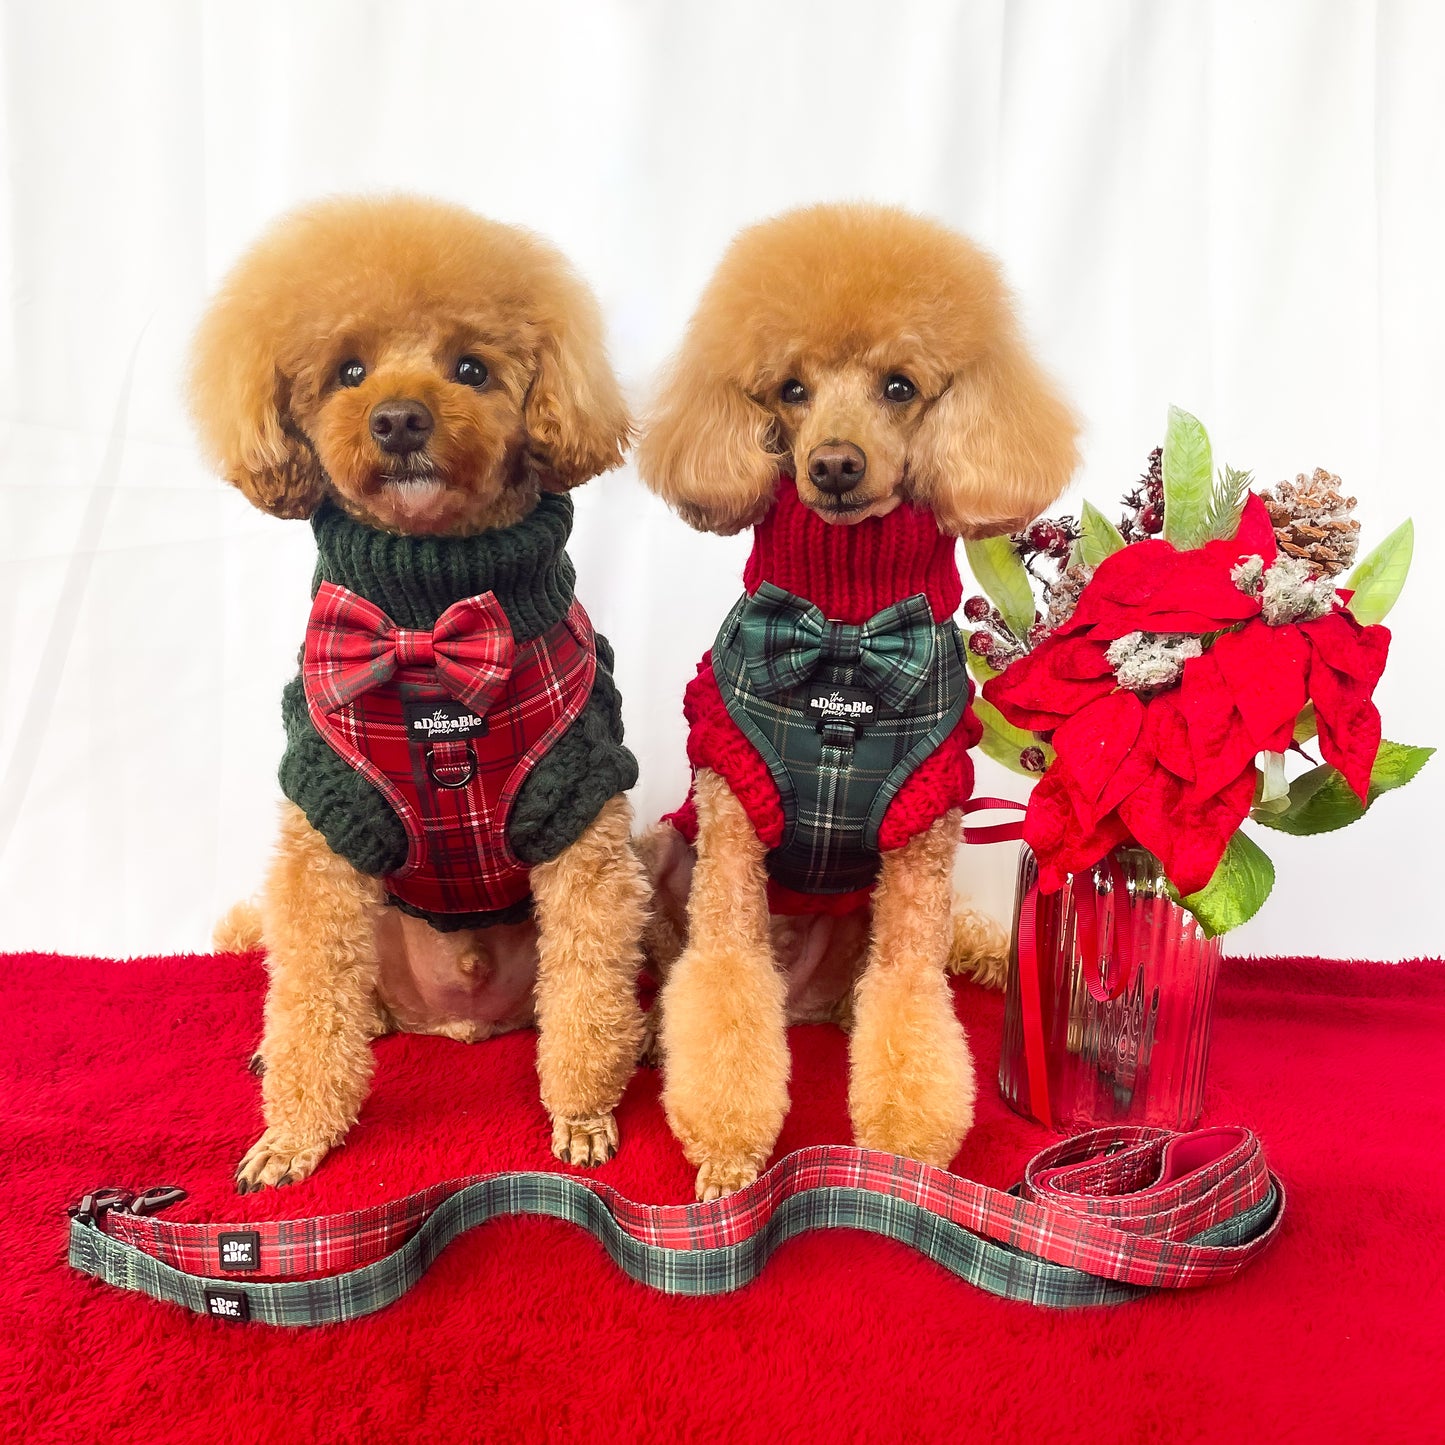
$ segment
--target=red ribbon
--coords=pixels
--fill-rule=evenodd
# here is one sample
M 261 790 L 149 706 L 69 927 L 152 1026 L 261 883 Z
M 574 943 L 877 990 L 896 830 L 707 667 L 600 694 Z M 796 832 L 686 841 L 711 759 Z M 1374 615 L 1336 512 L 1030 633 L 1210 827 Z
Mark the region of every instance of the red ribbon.
M 1036 870 L 1018 912 L 1016 947 L 1019 969 L 1020 1004 L 1031 1115 L 1048 1127 L 1053 1128 L 1048 1088 L 1045 1044 L 1042 1017 L 1042 990 L 1037 939 L 1039 890 Z M 963 829 L 964 842 L 974 844 L 1021 840 L 1023 825 L 1020 821 Z M 991 797 L 975 797 L 963 806 L 964 814 L 987 810 L 1026 811 L 1025 805 L 1010 800 Z M 1097 937 L 1095 933 L 1095 961 L 1097 965 Z
M 1022 820 L 979 827 L 964 827 L 963 832 L 964 842 L 971 844 L 1017 841 L 1022 839 Z M 1027 806 L 1012 800 L 990 797 L 974 797 L 964 804 L 961 811 L 965 814 L 981 811 L 995 810 L 1025 812 Z
M 1075 934 L 1081 957 L 1081 972 L 1086 989 L 1096 1001 L 1105 1002 L 1119 998 L 1129 986 L 1136 968 L 1132 904 L 1127 881 L 1117 857 L 1111 853 L 1097 868 L 1071 875 L 1069 882 L 1076 920 Z M 1031 1115 L 1048 1128 L 1054 1128 L 1049 1092 L 1042 1005 L 1044 956 L 1039 947 L 1041 895 L 1035 870 L 1019 908 L 1016 933 L 1021 1019 Z M 1113 939 L 1108 982 L 1104 978 L 1099 918 L 1099 894 L 1095 873 L 1101 869 L 1108 879 L 1113 906 Z M 1019 840 L 1022 836 L 1022 821 L 963 829 L 964 842 L 972 844 Z M 979 797 L 964 804 L 963 813 L 997 809 L 1024 811 L 1024 805 L 1006 799 Z

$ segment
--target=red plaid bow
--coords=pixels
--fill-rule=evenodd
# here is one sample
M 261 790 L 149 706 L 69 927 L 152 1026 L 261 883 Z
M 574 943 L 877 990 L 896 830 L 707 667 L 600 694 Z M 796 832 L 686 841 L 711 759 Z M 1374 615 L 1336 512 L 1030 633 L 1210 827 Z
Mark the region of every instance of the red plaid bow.
M 461 600 L 444 611 L 431 631 L 399 628 L 385 612 L 363 597 L 327 581 L 318 588 L 307 628 L 303 659 L 306 692 L 330 715 L 368 691 L 386 684 L 400 667 L 432 667 L 447 692 L 479 716 L 485 715 L 512 673 L 516 645 L 505 613 L 491 592 Z

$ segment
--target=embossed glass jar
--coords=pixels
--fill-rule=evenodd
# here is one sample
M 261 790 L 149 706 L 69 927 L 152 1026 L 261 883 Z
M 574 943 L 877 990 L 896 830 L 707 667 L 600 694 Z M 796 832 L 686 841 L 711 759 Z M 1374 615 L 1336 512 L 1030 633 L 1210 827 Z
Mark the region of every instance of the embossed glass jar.
M 1202 1113 L 1212 1010 L 1221 952 L 1220 939 L 1207 939 L 1194 917 L 1170 899 L 1161 864 L 1146 850 L 1122 846 L 1092 870 L 1073 876 L 1058 894 L 1039 893 L 1037 861 L 1028 847 L 1021 849 L 999 1080 L 1005 1100 L 1017 1111 L 1065 1131 L 1124 1122 L 1190 1129 Z

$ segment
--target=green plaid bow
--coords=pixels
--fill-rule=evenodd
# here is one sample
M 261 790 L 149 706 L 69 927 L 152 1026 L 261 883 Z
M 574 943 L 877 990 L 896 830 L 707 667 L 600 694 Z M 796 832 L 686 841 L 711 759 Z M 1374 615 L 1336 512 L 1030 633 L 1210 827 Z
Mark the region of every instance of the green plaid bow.
M 919 593 L 879 611 L 861 625 L 828 621 L 816 606 L 766 581 L 744 604 L 738 624 L 747 667 L 758 693 L 769 698 L 803 683 L 824 665 L 856 667 L 886 705 L 902 711 L 925 682 L 931 666 L 936 630 L 930 603 Z

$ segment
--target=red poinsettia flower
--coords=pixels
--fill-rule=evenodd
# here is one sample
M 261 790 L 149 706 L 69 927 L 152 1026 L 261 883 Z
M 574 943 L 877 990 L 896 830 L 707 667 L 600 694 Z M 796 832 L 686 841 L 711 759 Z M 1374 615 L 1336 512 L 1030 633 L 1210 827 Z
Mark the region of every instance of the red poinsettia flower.
M 1244 556 L 1276 557 L 1274 536 L 1262 504 L 1251 496 L 1235 539 L 1184 552 L 1156 541 L 1132 544 L 1101 562 L 1069 622 L 984 687 L 983 694 L 1013 725 L 1051 735 L 1055 758 L 1031 797 L 1023 834 L 1039 859 L 1041 886 L 1050 892 L 1130 838 L 1157 855 L 1178 891 L 1187 897 L 1205 887 L 1254 800 L 1257 753 L 1284 750 L 1292 743 L 1295 721 L 1307 701 L 1315 703 L 1321 752 L 1364 801 L 1380 737 L 1379 715 L 1369 698 L 1383 670 L 1390 634 L 1381 626 L 1363 626 L 1342 608 L 1310 621 L 1274 626 L 1263 621 L 1259 599 L 1236 586 L 1231 571 Z M 1201 655 L 1184 662 L 1179 684 L 1148 699 L 1119 687 L 1106 655 L 1108 642 L 1131 633 L 1220 633 Z
M 1051 732 L 1089 703 L 1116 691 L 1117 681 L 1106 656 L 1107 644 L 1086 638 L 1068 638 L 1055 633 L 984 685 L 984 697 L 1000 708 L 1014 725 L 1040 733 Z
M 1307 692 L 1315 707 L 1321 755 L 1342 774 L 1362 802 L 1367 802 L 1370 776 L 1381 742 L 1381 719 L 1371 697 L 1386 665 L 1391 633 L 1381 624 L 1362 625 L 1347 611 L 1338 609 L 1323 617 L 1298 625 L 1311 647 Z
M 1269 516 L 1258 496 L 1249 496 L 1235 538 L 1182 552 L 1162 539 L 1137 542 L 1116 551 L 1099 564 L 1070 619 L 1059 630 L 1060 636 L 1084 635 L 1107 642 L 1134 632 L 1201 634 L 1219 630 L 1260 614 L 1260 600 L 1241 591 L 1234 583 L 1230 570 L 1245 557 L 1258 554 L 1268 566 L 1277 556 L 1277 546 Z

